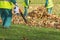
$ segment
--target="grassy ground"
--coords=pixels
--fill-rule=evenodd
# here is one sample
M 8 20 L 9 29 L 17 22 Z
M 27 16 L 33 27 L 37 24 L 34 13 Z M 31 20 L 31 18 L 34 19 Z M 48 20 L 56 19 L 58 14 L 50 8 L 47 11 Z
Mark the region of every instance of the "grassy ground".
M 58 29 L 46 28 L 41 28 L 35 27 L 31 27 L 21 24 L 19 25 L 11 25 L 11 28 L 7 29 L 3 29 L 0 24 L 0 40 L 26 40 L 24 39 L 33 40 L 60 40 L 60 30 Z

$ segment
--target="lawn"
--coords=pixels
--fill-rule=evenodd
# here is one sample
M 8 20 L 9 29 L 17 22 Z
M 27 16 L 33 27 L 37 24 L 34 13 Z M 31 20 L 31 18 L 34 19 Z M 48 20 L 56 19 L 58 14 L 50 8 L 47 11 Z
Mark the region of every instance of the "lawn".
M 60 40 L 60 30 L 59 29 L 47 28 L 42 28 L 36 27 L 32 27 L 25 25 L 21 24 L 19 25 L 14 25 L 13 23 L 9 29 L 3 29 L 0 24 L 0 40 Z

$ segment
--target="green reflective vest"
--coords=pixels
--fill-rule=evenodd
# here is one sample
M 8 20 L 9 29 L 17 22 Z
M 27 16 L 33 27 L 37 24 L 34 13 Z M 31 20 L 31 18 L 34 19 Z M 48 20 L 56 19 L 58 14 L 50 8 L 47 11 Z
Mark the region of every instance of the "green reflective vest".
M 0 0 L 0 8 L 8 9 L 12 9 L 14 5 L 13 4 L 10 0 Z
M 53 1 L 52 0 L 48 0 L 47 8 L 49 8 L 53 7 Z
M 24 0 L 23 5 L 24 7 L 28 7 L 30 3 L 29 0 Z

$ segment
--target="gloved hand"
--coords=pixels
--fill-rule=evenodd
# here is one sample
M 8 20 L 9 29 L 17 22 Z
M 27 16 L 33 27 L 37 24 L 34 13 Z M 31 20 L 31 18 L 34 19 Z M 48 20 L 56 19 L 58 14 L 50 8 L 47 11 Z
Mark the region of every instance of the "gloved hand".
M 15 14 L 19 14 L 19 7 L 17 6 L 15 6 L 14 11 Z

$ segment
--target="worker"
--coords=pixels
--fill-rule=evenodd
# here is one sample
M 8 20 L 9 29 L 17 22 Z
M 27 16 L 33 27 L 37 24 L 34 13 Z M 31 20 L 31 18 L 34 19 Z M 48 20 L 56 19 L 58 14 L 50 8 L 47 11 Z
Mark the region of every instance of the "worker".
M 11 24 L 12 16 L 12 9 L 15 5 L 16 4 L 16 0 L 0 0 L 0 13 L 2 21 L 2 26 L 5 28 L 9 28 Z
M 24 0 L 24 16 L 27 16 L 28 14 L 28 7 L 29 9 L 30 0 Z
M 46 7 L 49 14 L 53 13 L 52 12 L 53 5 L 53 1 L 51 0 L 46 0 L 45 7 Z

